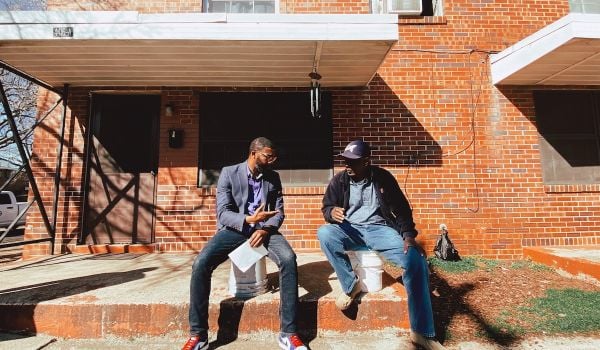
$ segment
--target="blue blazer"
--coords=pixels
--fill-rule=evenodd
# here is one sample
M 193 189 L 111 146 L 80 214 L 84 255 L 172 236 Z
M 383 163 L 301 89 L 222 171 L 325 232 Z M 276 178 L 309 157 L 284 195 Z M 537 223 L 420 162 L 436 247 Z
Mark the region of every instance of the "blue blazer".
M 217 200 L 217 230 L 227 228 L 242 232 L 245 221 L 245 211 L 247 206 L 248 192 L 248 168 L 247 161 L 235 165 L 224 167 L 221 172 L 218 180 L 216 202 Z M 265 170 L 262 177 L 262 203 L 265 203 L 264 211 L 271 211 L 276 210 L 279 212 L 262 224 L 263 227 L 268 227 L 278 231 L 284 220 L 284 207 L 281 181 L 278 173 L 272 170 Z

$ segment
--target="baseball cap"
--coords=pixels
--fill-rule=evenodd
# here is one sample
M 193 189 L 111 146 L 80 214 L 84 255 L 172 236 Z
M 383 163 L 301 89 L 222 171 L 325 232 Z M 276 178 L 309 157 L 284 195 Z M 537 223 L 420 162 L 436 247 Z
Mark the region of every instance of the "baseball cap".
M 370 156 L 370 149 L 369 145 L 365 142 L 361 140 L 357 140 L 350 142 L 345 148 L 343 152 L 338 155 L 349 159 L 357 159 Z

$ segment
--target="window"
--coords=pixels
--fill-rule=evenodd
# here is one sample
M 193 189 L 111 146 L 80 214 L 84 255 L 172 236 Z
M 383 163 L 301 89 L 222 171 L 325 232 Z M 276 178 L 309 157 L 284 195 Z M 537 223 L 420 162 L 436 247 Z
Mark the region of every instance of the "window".
M 542 159 L 543 176 L 545 184 L 593 184 L 600 183 L 600 91 L 590 91 L 556 90 L 554 91 L 534 91 L 534 97 L 536 116 L 540 138 L 540 148 Z
M 371 0 L 372 12 L 375 13 L 395 13 L 400 15 L 423 16 L 439 16 L 443 14 L 443 5 L 442 0 Z
M 12 204 L 11 197 L 6 193 L 0 193 L 0 204 L 4 205 L 8 204 Z
M 600 14 L 600 2 L 597 0 L 569 0 L 570 11 L 576 13 L 585 13 Z
M 204 0 L 203 5 L 204 12 L 215 13 L 279 13 L 279 1 L 277 0 Z
M 326 185 L 332 175 L 333 157 L 331 112 L 331 100 L 329 94 L 322 94 L 323 118 L 312 118 L 310 111 L 310 98 L 308 92 L 280 92 L 276 93 L 242 92 L 230 92 L 218 93 L 200 93 L 200 129 L 198 186 L 215 186 L 222 167 L 243 161 L 247 158 L 250 141 L 258 136 L 264 136 L 272 140 L 277 146 L 278 159 L 274 166 L 281 176 L 283 184 L 291 185 Z

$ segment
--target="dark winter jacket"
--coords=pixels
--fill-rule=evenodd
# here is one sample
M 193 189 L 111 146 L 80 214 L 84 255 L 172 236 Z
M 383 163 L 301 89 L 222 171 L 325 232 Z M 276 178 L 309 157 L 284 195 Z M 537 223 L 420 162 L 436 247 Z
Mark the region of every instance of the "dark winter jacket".
M 396 180 L 392 174 L 385 169 L 375 166 L 370 166 L 371 170 L 371 179 L 375 187 L 382 217 L 386 220 L 387 224 L 401 234 L 403 238 L 410 237 L 416 237 L 418 233 L 415 228 L 415 224 L 413 220 L 411 208 L 406 198 L 400 189 Z M 336 223 L 331 216 L 331 212 L 334 207 L 340 207 L 348 210 L 349 206 L 350 186 L 350 178 L 346 171 L 341 171 L 334 176 L 330 182 L 323 198 L 323 205 L 322 210 L 325 220 L 330 223 Z

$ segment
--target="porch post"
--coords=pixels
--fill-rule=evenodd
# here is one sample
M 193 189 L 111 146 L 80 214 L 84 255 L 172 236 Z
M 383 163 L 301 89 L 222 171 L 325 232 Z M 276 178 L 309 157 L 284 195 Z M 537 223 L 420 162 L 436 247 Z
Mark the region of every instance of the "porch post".
M 53 212 L 52 229 L 54 233 L 53 238 L 51 250 L 51 255 L 55 254 L 54 253 L 54 242 L 56 234 L 57 222 L 57 218 L 58 204 L 60 188 L 61 177 L 62 157 L 64 145 L 64 139 L 67 110 L 68 103 L 69 85 L 65 83 L 62 95 L 62 101 L 63 109 L 61 125 L 61 130 L 57 153 L 57 162 L 56 166 L 54 183 L 53 206 Z

